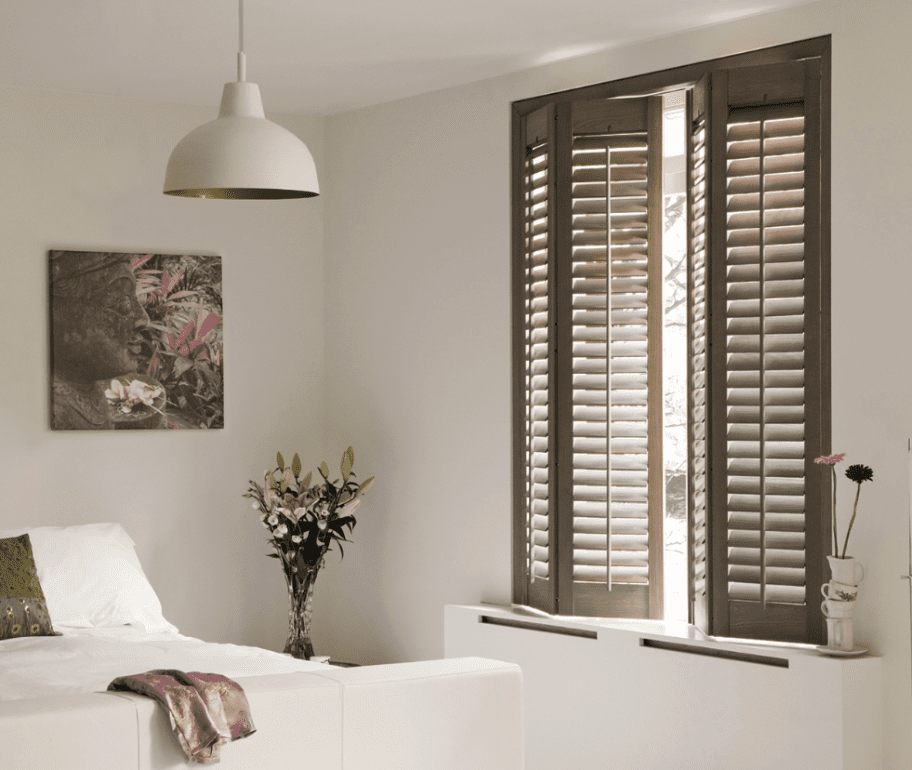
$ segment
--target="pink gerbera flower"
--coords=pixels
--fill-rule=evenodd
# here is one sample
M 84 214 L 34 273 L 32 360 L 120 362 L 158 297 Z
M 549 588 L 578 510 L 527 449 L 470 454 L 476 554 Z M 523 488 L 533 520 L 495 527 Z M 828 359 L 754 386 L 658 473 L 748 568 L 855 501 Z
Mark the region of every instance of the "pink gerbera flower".
M 844 460 L 846 456 L 846 453 L 841 453 L 839 454 L 835 454 L 828 456 L 820 456 L 813 461 L 817 464 L 823 464 L 832 466 Z

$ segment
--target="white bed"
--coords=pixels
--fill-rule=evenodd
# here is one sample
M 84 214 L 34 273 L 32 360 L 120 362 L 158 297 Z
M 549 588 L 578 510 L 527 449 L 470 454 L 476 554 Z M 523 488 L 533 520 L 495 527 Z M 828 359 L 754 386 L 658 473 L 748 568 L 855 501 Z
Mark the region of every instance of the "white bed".
M 456 659 L 342 669 L 251 647 L 208 643 L 182 635 L 162 616 L 160 605 L 137 560 L 133 544 L 118 525 L 89 525 L 85 528 L 32 528 L 29 532 L 40 579 L 57 636 L 33 636 L 0 640 L 0 745 L 3 767 L 33 770 L 163 770 L 186 767 L 187 761 L 172 733 L 166 710 L 153 700 L 130 693 L 105 692 L 109 682 L 116 677 L 161 668 L 220 673 L 242 684 L 257 732 L 222 748 L 220 764 L 226 768 L 341 770 L 520 770 L 522 766 L 521 673 L 515 665 L 476 658 Z M 0 533 L 0 538 L 22 534 L 22 528 Z
M 63 635 L 59 637 L 28 637 L 0 641 L 0 701 L 41 698 L 105 691 L 109 683 L 116 677 L 162 668 L 220 673 L 230 678 L 259 675 L 326 670 L 327 664 L 306 661 L 255 647 L 208 643 L 173 632 L 147 632 L 143 629 L 129 626 L 84 629 L 55 626 Z

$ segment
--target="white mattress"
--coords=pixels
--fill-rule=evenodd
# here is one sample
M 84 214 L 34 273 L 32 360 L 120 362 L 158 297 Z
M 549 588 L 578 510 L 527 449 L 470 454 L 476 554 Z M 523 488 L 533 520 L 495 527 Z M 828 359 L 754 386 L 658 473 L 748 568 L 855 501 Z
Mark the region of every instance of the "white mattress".
M 230 644 L 215 644 L 174 633 L 149 633 L 137 628 L 122 626 L 114 628 L 57 628 L 64 636 L 20 638 L 0 641 L 0 701 L 32 699 L 63 695 L 104 691 L 114 678 L 162 668 L 219 673 L 230 678 L 254 675 L 326 670 L 326 664 L 300 660 L 264 649 Z

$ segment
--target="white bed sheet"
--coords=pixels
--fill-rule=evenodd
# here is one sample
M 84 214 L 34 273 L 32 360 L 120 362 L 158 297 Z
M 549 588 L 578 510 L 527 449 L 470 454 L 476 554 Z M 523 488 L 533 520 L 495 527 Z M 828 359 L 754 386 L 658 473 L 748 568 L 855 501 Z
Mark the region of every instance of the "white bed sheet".
M 230 678 L 264 674 L 277 674 L 300 671 L 325 671 L 326 664 L 300 660 L 256 647 L 210 643 L 175 633 L 150 633 L 138 628 L 124 626 L 109 628 L 58 628 L 63 637 L 30 637 L 0 641 L 0 701 L 43 698 L 70 694 L 100 692 L 116 677 L 162 668 L 219 673 Z

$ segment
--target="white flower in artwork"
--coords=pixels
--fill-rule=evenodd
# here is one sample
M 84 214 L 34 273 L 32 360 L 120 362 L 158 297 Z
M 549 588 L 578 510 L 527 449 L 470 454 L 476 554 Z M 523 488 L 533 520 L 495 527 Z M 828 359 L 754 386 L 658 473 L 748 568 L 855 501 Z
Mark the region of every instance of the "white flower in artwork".
M 284 523 L 275 528 L 275 534 L 279 536 L 283 536 L 287 534 L 288 530 L 287 526 Z
M 128 385 L 119 379 L 112 379 L 109 388 L 104 391 L 106 398 L 122 412 L 128 414 L 132 412 L 133 407 L 140 403 L 153 408 L 155 399 L 163 396 L 163 389 L 134 378 Z
M 105 395 L 108 399 L 113 401 L 124 400 L 127 398 L 127 389 L 121 381 L 117 379 L 111 379 L 110 388 L 105 391 Z
M 302 542 L 302 538 L 300 535 L 294 534 L 291 539 L 294 543 L 298 544 L 298 543 Z
M 127 388 L 128 398 L 136 403 L 142 403 L 148 406 L 152 406 L 155 399 L 162 394 L 161 388 L 153 387 L 137 379 L 133 379 Z
M 277 514 L 273 512 L 267 518 L 268 523 L 272 526 L 276 526 L 278 523 L 278 518 Z

